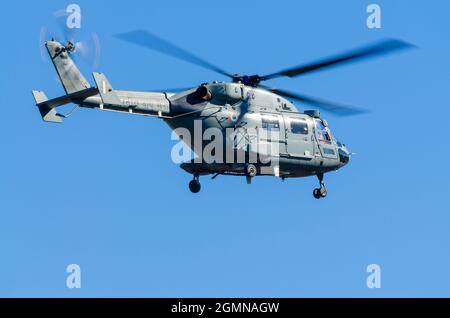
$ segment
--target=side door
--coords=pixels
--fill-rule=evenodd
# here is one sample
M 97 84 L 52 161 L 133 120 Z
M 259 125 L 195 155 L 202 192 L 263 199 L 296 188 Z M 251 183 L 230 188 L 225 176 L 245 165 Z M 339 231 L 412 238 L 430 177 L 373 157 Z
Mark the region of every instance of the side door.
M 295 114 L 283 113 L 284 123 L 285 121 L 286 143 L 286 148 L 287 152 L 290 156 L 302 158 L 314 158 L 314 139 L 312 123 L 303 117 L 299 115 Z
M 285 144 L 284 127 L 284 123 L 283 119 L 280 115 L 271 113 L 261 113 L 261 126 L 258 127 L 258 138 L 259 152 L 263 154 L 270 154 L 277 157 L 282 153 L 285 153 Z

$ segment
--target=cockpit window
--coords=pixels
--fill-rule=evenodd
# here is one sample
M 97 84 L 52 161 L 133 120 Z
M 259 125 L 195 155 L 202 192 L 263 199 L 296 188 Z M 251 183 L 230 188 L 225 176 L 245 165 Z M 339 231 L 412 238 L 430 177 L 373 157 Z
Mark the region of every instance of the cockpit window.
M 332 138 L 330 133 L 327 127 L 326 128 L 322 121 L 317 119 L 315 122 L 316 122 L 316 131 L 317 137 L 319 141 L 320 142 L 328 144 L 332 144 Z
M 280 124 L 278 118 L 274 117 L 263 117 L 262 120 L 262 128 L 271 131 L 280 131 Z
M 320 120 L 316 120 L 316 128 L 319 130 L 325 130 L 326 127 L 324 126 L 322 121 Z
M 291 133 L 296 134 L 308 135 L 308 128 L 307 121 L 303 119 L 291 119 L 290 122 Z

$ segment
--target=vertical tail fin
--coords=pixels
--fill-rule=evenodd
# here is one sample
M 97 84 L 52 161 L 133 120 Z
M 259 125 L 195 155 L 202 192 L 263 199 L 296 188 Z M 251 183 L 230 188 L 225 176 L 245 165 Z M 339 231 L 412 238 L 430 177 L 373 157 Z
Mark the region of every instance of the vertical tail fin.
M 91 87 L 89 83 L 81 73 L 71 58 L 68 51 L 61 43 L 54 41 L 47 41 L 46 44 L 47 49 L 57 72 L 61 82 L 67 94 L 71 94 Z
M 105 75 L 101 73 L 94 72 L 93 74 L 94 80 L 97 86 L 102 100 L 104 104 L 109 105 L 120 105 L 122 104 Z

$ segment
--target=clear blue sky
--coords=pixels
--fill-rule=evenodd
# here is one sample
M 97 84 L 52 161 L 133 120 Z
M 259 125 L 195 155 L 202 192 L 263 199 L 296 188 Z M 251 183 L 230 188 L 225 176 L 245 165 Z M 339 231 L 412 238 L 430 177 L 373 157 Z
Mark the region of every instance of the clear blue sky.
M 106 73 L 115 89 L 146 89 L 188 86 L 223 78 L 208 71 L 116 40 L 114 34 L 140 28 L 156 33 L 235 73 L 268 73 L 388 37 L 398 38 L 417 44 L 418 50 L 295 79 L 279 79 L 270 83 L 291 90 L 368 108 L 370 115 L 345 119 L 327 116 L 334 133 L 358 154 L 344 170 L 326 176 L 329 198 L 317 202 L 311 195 L 317 184 L 316 178 L 282 181 L 272 178 L 257 179 L 251 187 L 243 179 L 220 177 L 214 181 L 204 178 L 201 195 L 192 195 L 186 186 L 191 177 L 170 161 L 170 129 L 160 120 L 82 109 L 61 125 L 43 124 L 29 91 L 41 88 L 52 98 L 63 94 L 51 63 L 40 58 L 39 33 L 42 26 L 53 26 L 52 13 L 71 2 L 59 1 L 5 2 L 0 23 L 2 30 L 0 116 L 0 296 L 172 296 L 176 297 L 217 296 L 450 296 L 450 235 L 449 196 L 450 76 L 449 1 L 443 1 L 226 1 L 128 1 L 124 2 L 106 1 L 78 1 L 83 11 L 83 28 L 99 33 L 102 51 L 99 71 Z M 82 270 L 82 290 L 68 290 L 65 285 L 67 264 L 78 263 Z M 366 6 L 373 2 L 382 6 L 382 30 L 366 29 Z M 382 289 L 370 291 L 366 286 L 366 267 L 374 262 L 382 267 Z M 82 67 L 87 79 L 93 69 Z

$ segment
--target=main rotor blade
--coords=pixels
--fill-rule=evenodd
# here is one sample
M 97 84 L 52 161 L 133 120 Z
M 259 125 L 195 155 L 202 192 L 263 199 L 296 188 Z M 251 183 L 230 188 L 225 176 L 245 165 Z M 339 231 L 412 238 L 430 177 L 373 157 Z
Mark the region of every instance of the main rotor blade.
M 394 52 L 412 48 L 415 47 L 411 44 L 400 40 L 388 39 L 368 46 L 331 57 L 308 64 L 261 77 L 261 80 L 267 80 L 283 76 L 294 77 L 333 67 L 339 66 L 350 63 L 358 62 L 367 59 L 389 54 Z
M 364 114 L 369 112 L 367 110 L 351 106 L 346 105 L 342 105 L 312 97 L 301 94 L 294 93 L 287 91 L 279 89 L 264 87 L 262 87 L 276 94 L 299 101 L 305 103 L 309 104 L 323 110 L 334 114 L 340 116 L 351 116 Z
M 229 77 L 233 78 L 233 75 L 229 73 L 199 57 L 173 44 L 146 31 L 142 30 L 135 30 L 128 32 L 124 33 L 115 35 L 116 38 L 159 52 L 163 54 L 168 55 L 186 62 L 193 64 Z

